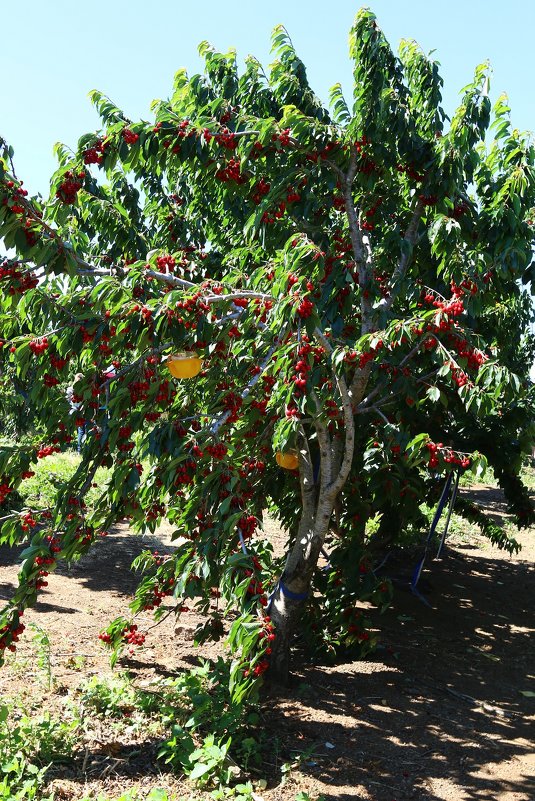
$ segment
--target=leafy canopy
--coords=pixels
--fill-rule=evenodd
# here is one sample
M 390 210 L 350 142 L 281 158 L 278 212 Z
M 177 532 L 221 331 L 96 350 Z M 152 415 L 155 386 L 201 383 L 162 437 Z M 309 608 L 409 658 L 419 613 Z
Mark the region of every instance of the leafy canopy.
M 60 559 L 72 560 L 87 552 L 119 519 L 128 518 L 137 531 L 153 530 L 164 517 L 173 524 L 176 549 L 170 559 L 146 552 L 135 565 L 144 574 L 130 612 L 154 609 L 157 615 L 171 602 L 180 615 L 194 604 L 207 618 L 196 638 L 219 638 L 232 611 L 231 643 L 238 654 L 230 680 L 237 701 L 266 669 L 275 634 L 264 608 L 284 565 L 260 530 L 267 509 L 289 529 L 289 556 L 299 551 L 298 521 L 308 520 L 313 553 L 329 542 L 331 571 L 309 567 L 288 586 L 296 596 L 313 581 L 305 627 L 318 648 L 367 647 L 373 644 L 355 600 L 388 601 L 389 589 L 369 568 L 387 528 L 394 543 L 423 524 L 419 504 L 433 493 L 437 476 L 454 469 L 479 471 L 490 460 L 521 523 L 529 521 L 532 510 L 517 473 L 532 436 L 533 394 L 527 375 L 529 305 L 521 285 L 533 279 L 534 155 L 532 140 L 511 128 L 505 95 L 490 108 L 487 65 L 478 66 L 451 121 L 442 109 L 439 66 L 409 40 L 394 55 L 371 12 L 360 10 L 349 36 L 354 79 L 351 98 L 334 85 L 328 109 L 314 93 L 285 28 L 275 28 L 270 73 L 250 56 L 240 74 L 234 51 L 219 53 L 203 42 L 204 74 L 190 77 L 180 69 L 168 100 L 154 102 L 152 122 L 129 120 L 105 94 L 91 92 L 103 129 L 82 136 L 75 151 L 59 144 L 50 198 L 29 197 L 15 171 L 12 149 L 4 142 L 0 164 L 0 236 L 15 253 L 0 264 L 0 369 L 27 384 L 30 402 L 46 433 L 0 448 L 0 504 L 9 510 L 9 495 L 29 476 L 37 459 L 71 446 L 77 427 L 88 424 L 80 465 L 49 510 L 14 512 L 2 518 L 1 542 L 27 541 L 19 587 L 0 619 L 0 646 L 12 649 L 22 629 L 21 611 L 34 600 Z M 127 617 L 116 620 L 102 637 L 114 646 L 142 644 L 144 636 Z M 196 378 L 173 379 L 164 360 L 177 352 L 199 356 L 203 368 Z M 91 507 L 84 500 L 100 464 L 110 468 L 110 478 Z M 282 470 L 274 456 L 298 451 L 298 470 Z M 487 525 L 486 532 L 503 547 L 516 547 L 499 528 Z M 376 539 L 365 526 L 371 519 L 381 521 Z M 80 372 L 69 401 L 64 390 Z

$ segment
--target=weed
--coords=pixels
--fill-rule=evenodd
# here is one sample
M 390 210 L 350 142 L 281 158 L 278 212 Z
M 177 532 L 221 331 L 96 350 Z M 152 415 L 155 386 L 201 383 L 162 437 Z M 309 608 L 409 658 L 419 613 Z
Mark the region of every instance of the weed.
M 229 786 L 222 786 L 211 792 L 211 797 L 216 801 L 227 801 L 227 799 L 234 801 L 256 801 L 254 800 L 260 796 L 255 795 L 255 788 L 251 782 L 246 782 L 248 783 L 237 784 L 231 787 Z M 256 789 L 264 789 L 267 784 L 266 782 L 256 782 Z
M 78 671 L 82 671 L 86 666 L 87 662 L 87 658 L 83 655 L 76 655 L 74 656 L 70 656 L 65 662 L 65 667 L 74 670 Z
M 51 658 L 51 645 L 49 637 L 46 631 L 35 623 L 30 623 L 30 628 L 35 632 L 32 641 L 36 650 L 37 665 L 40 671 L 40 676 L 48 691 L 50 692 L 53 682 Z
M 112 800 L 115 801 L 186 801 L 186 799 L 179 799 L 175 794 L 169 795 L 165 790 L 158 788 L 154 788 L 147 793 L 146 795 L 144 791 L 141 795 L 136 790 L 132 790 Z M 107 796 L 99 795 L 95 800 L 95 796 L 89 797 L 85 797 L 80 801 L 112 801 Z
M 233 773 L 232 768 L 229 766 L 227 756 L 231 741 L 230 737 L 226 742 L 220 741 L 216 741 L 214 735 L 210 734 L 203 740 L 202 744 L 189 755 L 189 761 L 191 765 L 191 769 L 187 771 L 190 779 L 196 783 L 202 785 L 211 783 L 216 779 L 220 781 L 224 784 L 228 784 L 232 777 Z
M 80 688 L 80 698 L 86 709 L 92 710 L 97 714 L 113 718 L 120 718 L 130 714 L 136 708 L 136 691 L 132 686 L 127 674 L 121 674 L 117 676 L 103 678 L 99 676 L 93 676 L 83 682 Z
M 318 796 L 314 799 L 306 792 L 301 791 L 297 794 L 294 801 L 325 801 L 325 796 L 322 795 Z
M 46 714 L 37 719 L 28 717 L 25 713 L 19 710 L 10 711 L 8 706 L 4 705 L 0 707 L 0 801 L 31 801 L 39 797 L 42 801 L 48 801 L 39 794 L 45 782 L 45 775 L 51 762 L 72 761 L 72 752 L 76 745 L 76 735 L 79 725 L 79 720 L 65 721 L 55 720 Z
M 161 746 L 158 756 L 173 767 L 184 772 L 195 782 L 202 785 L 219 783 L 224 785 L 240 770 L 233 761 L 234 756 L 241 765 L 260 762 L 260 745 L 252 735 L 259 718 L 250 705 L 231 703 L 228 688 L 228 665 L 220 658 L 214 663 L 206 662 L 200 667 L 183 674 L 166 685 L 161 685 L 160 712 L 164 724 L 170 726 L 170 734 Z
M 315 750 L 315 745 L 313 745 L 304 751 L 294 751 L 295 755 L 291 761 L 283 763 L 281 767 L 281 780 L 283 784 L 288 780 L 292 771 L 300 768 L 303 763 L 309 761 Z
M 245 772 L 249 772 L 250 765 L 258 767 L 262 763 L 261 748 L 261 744 L 252 736 L 242 738 L 236 749 L 237 758 L 239 759 L 240 764 Z

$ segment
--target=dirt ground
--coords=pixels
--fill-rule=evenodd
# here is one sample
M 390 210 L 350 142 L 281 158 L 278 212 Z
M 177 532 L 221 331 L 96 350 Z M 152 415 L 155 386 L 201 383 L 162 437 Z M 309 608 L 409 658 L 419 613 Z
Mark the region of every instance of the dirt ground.
M 382 632 L 380 650 L 367 661 L 324 667 L 296 664 L 292 685 L 284 697 L 270 698 L 260 725 L 271 744 L 270 760 L 258 774 L 268 780 L 268 788 L 257 792 L 264 801 L 292 801 L 299 790 L 315 798 L 321 793 L 327 801 L 400 801 L 408 799 L 431 801 L 533 801 L 535 797 L 535 696 L 535 685 L 533 588 L 534 530 L 519 534 L 524 550 L 513 558 L 481 540 L 464 546 L 449 544 L 443 558 L 426 566 L 427 606 L 409 591 L 397 590 L 392 608 L 376 621 Z M 96 636 L 112 617 L 122 612 L 137 580 L 127 569 L 134 556 L 147 546 L 169 551 L 165 529 L 159 538 L 141 539 L 130 536 L 125 526 L 101 542 L 91 557 L 50 577 L 37 608 L 27 613 L 26 623 L 33 622 L 49 632 L 55 688 L 47 693 L 37 679 L 35 646 L 27 636 L 8 668 L 0 672 L 0 695 L 53 710 L 89 674 L 109 673 L 109 662 Z M 53 784 L 60 799 L 76 801 L 91 791 L 118 795 L 131 787 L 163 787 L 189 798 L 192 788 L 156 765 L 154 743 L 135 730 L 123 729 L 117 741 L 104 726 L 100 740 L 93 738 L 74 765 L 57 768 Z M 119 662 L 118 669 L 127 669 L 141 685 L 195 663 L 197 653 L 187 623 L 176 632 L 170 618 L 148 635 L 145 647 Z M 8 598 L 17 578 L 12 552 L 0 548 L 0 598 Z M 472 498 L 501 518 L 504 502 L 498 490 L 482 486 L 469 490 Z M 281 765 L 296 760 L 285 783 L 280 782 Z M 207 647 L 201 655 L 214 653 Z

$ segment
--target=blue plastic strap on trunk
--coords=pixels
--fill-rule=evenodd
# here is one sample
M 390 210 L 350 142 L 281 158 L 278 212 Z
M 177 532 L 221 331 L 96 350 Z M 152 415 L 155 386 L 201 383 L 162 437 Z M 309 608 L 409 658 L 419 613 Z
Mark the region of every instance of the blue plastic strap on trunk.
M 242 550 L 245 555 L 249 555 L 247 550 L 242 532 L 240 528 L 237 529 Z
M 299 601 L 308 599 L 308 593 L 295 593 L 288 589 L 282 580 L 279 580 L 279 587 L 284 596 L 292 600 Z

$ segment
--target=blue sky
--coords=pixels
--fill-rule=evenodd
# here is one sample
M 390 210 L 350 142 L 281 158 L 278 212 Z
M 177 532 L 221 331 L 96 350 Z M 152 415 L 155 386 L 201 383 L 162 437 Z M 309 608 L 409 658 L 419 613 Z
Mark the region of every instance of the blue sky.
M 304 63 L 315 91 L 325 99 L 330 86 L 340 80 L 350 95 L 351 69 L 347 53 L 348 30 L 360 3 L 346 0 L 274 0 L 268 1 L 206 0 L 199 2 L 175 0 L 93 0 L 85 4 L 64 0 L 23 0 L 2 4 L 2 46 L 0 52 L 0 132 L 15 148 L 18 173 L 31 191 L 47 192 L 48 180 L 55 168 L 52 146 L 58 140 L 74 146 L 79 136 L 99 125 L 86 93 L 94 87 L 106 93 L 131 117 L 148 117 L 151 99 L 168 95 L 175 70 L 184 65 L 191 74 L 201 68 L 196 46 L 206 38 L 222 51 L 234 46 L 241 56 L 252 53 L 269 65 L 270 32 L 277 23 L 285 24 Z M 533 85 L 533 33 L 535 29 L 535 0 L 451 0 L 441 3 L 430 0 L 377 0 L 370 4 L 394 49 L 402 38 L 415 38 L 426 51 L 435 50 L 445 81 L 445 111 L 453 111 L 459 90 L 470 80 L 475 65 L 489 58 L 494 69 L 492 95 L 508 91 L 514 126 L 535 131 L 535 113 Z

